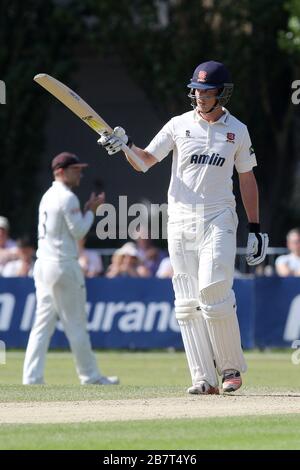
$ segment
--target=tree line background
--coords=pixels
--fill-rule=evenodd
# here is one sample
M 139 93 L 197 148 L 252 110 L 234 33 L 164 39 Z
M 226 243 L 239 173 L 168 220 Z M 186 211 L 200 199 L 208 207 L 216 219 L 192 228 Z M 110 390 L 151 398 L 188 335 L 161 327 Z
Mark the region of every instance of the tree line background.
M 53 75 L 72 84 L 72 73 L 76 68 L 76 50 L 84 44 L 101 56 L 116 55 L 120 58 L 135 82 L 145 91 L 161 117 L 182 113 L 186 108 L 186 86 L 196 65 L 202 61 L 212 59 L 226 63 L 234 79 L 234 94 L 229 106 L 231 112 L 248 125 L 259 163 L 256 173 L 260 188 L 263 229 L 271 234 L 271 245 L 282 245 L 288 228 L 300 225 L 300 183 L 299 146 L 300 108 L 291 102 L 291 82 L 300 78 L 300 2 L 296 0 L 165 0 L 85 0 L 29 0 L 25 2 L 14 0 L 0 0 L 0 79 L 5 81 L 7 89 L 7 105 L 0 105 L 0 214 L 8 216 L 14 229 L 14 236 L 22 235 L 25 227 L 35 234 L 36 213 L 32 208 L 37 206 L 37 176 L 44 147 L 43 131 L 47 115 L 47 101 L 44 95 L 36 96 L 31 78 L 40 70 L 50 70 Z

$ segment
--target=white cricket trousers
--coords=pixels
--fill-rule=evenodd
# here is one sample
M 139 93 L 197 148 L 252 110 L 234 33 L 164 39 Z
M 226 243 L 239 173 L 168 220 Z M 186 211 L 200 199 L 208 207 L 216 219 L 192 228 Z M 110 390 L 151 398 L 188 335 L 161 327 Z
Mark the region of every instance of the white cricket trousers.
M 233 283 L 234 269 L 234 264 L 236 252 L 236 231 L 238 222 L 236 214 L 229 209 L 225 209 L 219 214 L 204 222 L 197 220 L 193 212 L 179 212 L 174 216 L 169 217 L 168 230 L 168 242 L 169 252 L 174 274 L 181 273 L 189 273 L 195 282 L 198 292 L 212 284 L 217 282 L 226 280 L 231 289 Z
M 220 375 L 226 370 L 235 369 L 241 372 L 247 371 L 241 347 L 240 333 L 235 310 L 235 298 L 232 289 L 236 248 L 236 230 L 238 221 L 235 212 L 227 208 L 209 219 L 203 222 L 204 218 L 198 218 L 191 212 L 172 214 L 168 226 L 168 244 L 171 263 L 174 271 L 173 282 L 175 294 L 175 312 L 180 326 L 192 378 L 193 385 L 205 379 L 212 387 L 218 384 L 213 360 L 215 360 L 217 370 Z
M 34 275 L 37 303 L 35 320 L 30 334 L 24 361 L 23 384 L 37 384 L 44 383 L 44 369 L 47 350 L 58 319 L 61 321 L 75 359 L 77 373 L 82 384 L 93 383 L 101 377 L 91 346 L 90 340 L 87 330 L 87 320 L 85 307 L 86 299 L 86 290 L 84 277 L 77 260 L 58 262 L 38 259 L 35 264 Z

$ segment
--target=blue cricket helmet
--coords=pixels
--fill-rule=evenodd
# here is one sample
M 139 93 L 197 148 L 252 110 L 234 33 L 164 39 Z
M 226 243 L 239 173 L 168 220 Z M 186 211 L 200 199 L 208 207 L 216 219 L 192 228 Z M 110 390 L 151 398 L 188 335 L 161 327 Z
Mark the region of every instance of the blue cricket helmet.
M 208 61 L 198 65 L 195 70 L 189 84 L 186 86 L 191 89 L 189 96 L 192 100 L 192 106 L 195 107 L 195 89 L 212 89 L 216 88 L 219 90 L 219 94 L 215 98 L 218 99 L 220 106 L 224 106 L 229 100 L 232 94 L 233 89 L 233 85 L 228 71 L 224 64 L 214 61 Z

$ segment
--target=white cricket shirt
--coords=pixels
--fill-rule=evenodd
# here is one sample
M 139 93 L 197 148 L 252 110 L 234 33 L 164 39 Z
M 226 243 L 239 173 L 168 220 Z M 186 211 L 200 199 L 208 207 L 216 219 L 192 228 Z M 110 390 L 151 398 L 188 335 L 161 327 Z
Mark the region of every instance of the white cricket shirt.
M 195 111 L 187 112 L 170 120 L 159 132 L 145 149 L 159 161 L 163 160 L 172 150 L 173 152 L 172 174 L 168 193 L 169 215 L 177 213 L 181 210 L 185 210 L 191 205 L 202 205 L 205 218 L 216 214 L 228 207 L 235 209 L 235 198 L 232 191 L 232 178 L 234 166 L 239 173 L 251 171 L 257 164 L 255 155 L 246 125 L 241 122 L 230 114 L 227 109 L 223 108 L 224 113 L 218 121 L 211 123 L 207 122 Z
M 80 204 L 76 195 L 65 185 L 61 182 L 55 180 L 52 185 L 44 195 L 41 200 L 39 208 L 38 243 L 37 258 L 41 259 L 57 261 L 65 261 L 78 258 L 78 253 L 77 240 L 83 238 L 89 230 L 94 220 L 94 216 L 92 212 L 88 211 L 83 215 L 80 209 Z

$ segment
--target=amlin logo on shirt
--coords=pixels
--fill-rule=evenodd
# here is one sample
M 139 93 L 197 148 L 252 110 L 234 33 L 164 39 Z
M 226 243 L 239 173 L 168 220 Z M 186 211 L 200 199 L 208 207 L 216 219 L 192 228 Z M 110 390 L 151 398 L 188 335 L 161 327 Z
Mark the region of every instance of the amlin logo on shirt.
M 211 155 L 205 154 L 201 154 L 199 155 L 195 154 L 191 155 L 191 158 L 190 163 L 197 164 L 210 165 L 222 167 L 225 161 L 225 158 L 221 157 L 218 153 L 214 153 Z

